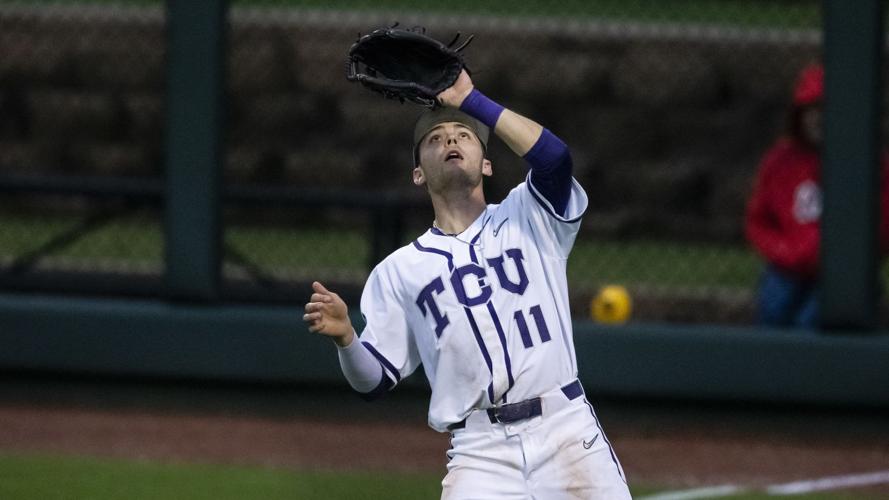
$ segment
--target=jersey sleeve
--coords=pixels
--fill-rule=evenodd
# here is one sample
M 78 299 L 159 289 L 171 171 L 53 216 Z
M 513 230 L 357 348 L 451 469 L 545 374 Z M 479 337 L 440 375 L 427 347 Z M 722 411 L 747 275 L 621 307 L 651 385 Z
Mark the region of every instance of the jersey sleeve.
M 386 259 L 375 268 L 368 279 L 362 294 L 360 308 L 366 324 L 359 338 L 363 345 L 379 360 L 385 374 L 391 381 L 393 386 L 412 373 L 420 365 L 420 358 L 408 324 L 407 306 L 402 298 L 400 281 L 390 261 Z
M 524 157 L 530 168 L 531 172 L 528 182 L 534 189 L 536 193 L 542 196 L 554 210 L 555 213 L 564 215 L 571 195 L 573 166 L 570 151 L 566 144 L 547 129 L 544 129 L 537 141 Z
M 529 172 L 526 181 L 515 187 L 501 204 L 501 208 L 506 210 L 506 216 L 518 218 L 528 224 L 536 239 L 539 248 L 549 255 L 559 258 L 566 259 L 569 255 L 579 230 L 582 217 L 588 207 L 588 197 L 576 179 L 572 178 L 570 192 L 563 214 L 558 213 L 546 197 L 541 194 L 529 180 L 533 172 Z

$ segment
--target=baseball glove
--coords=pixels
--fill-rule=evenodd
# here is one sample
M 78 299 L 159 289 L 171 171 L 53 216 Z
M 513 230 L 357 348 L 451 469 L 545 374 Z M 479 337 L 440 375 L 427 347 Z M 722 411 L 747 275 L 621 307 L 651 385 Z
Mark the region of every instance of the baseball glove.
M 472 34 L 458 45 L 459 32 L 450 43 L 445 44 L 426 35 L 425 28 L 399 29 L 397 24 L 389 28 L 379 29 L 360 37 L 350 48 L 347 66 L 347 80 L 360 83 L 370 90 L 381 93 L 384 97 L 402 102 L 409 101 L 433 108 L 439 105 L 435 97 L 456 81 L 465 65 L 461 51 L 472 41 Z

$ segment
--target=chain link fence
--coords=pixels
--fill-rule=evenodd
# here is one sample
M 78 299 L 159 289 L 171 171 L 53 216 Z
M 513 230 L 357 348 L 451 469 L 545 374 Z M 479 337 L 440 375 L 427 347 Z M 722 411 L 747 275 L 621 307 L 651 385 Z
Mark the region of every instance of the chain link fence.
M 477 36 L 466 53 L 475 82 L 490 97 L 545 124 L 572 147 L 576 176 L 590 195 L 591 204 L 569 264 L 574 314 L 588 318 L 591 300 L 602 286 L 619 283 L 630 291 L 636 320 L 749 323 L 753 318 L 754 289 L 763 264 L 744 239 L 744 211 L 758 159 L 782 129 L 796 72 L 820 56 L 819 2 L 716 1 L 483 3 L 457 2 L 433 9 L 417 2 L 234 2 L 232 11 L 231 98 L 233 118 L 230 129 L 229 182 L 254 181 L 261 171 L 269 182 L 327 188 L 333 201 L 346 188 L 424 199 L 425 194 L 410 183 L 409 137 L 418 109 L 383 100 L 344 81 L 344 54 L 359 33 L 394 24 L 423 27 L 443 41 L 460 32 Z M 269 258 L 268 271 L 306 272 L 314 279 L 352 282 L 358 288 L 369 270 L 365 256 L 352 243 L 367 237 L 368 221 L 362 214 L 308 210 L 283 221 L 280 229 L 294 236 L 308 229 L 327 240 L 282 252 L 275 242 L 245 241 L 240 251 L 257 263 Z M 485 188 L 489 202 L 498 202 L 525 175 L 526 167 L 499 143 L 491 151 L 496 173 Z M 418 208 L 403 219 L 402 244 L 410 241 L 431 225 L 431 211 Z M 239 224 L 231 224 L 225 234 L 234 242 Z M 271 261 L 273 251 L 284 259 Z
M 637 321 L 751 323 L 756 284 L 763 264 L 744 237 L 745 209 L 760 158 L 784 129 L 797 73 L 820 57 L 820 1 L 811 0 L 639 0 L 454 2 L 434 8 L 417 1 L 277 1 L 232 1 L 230 10 L 224 178 L 226 190 L 272 187 L 267 196 L 223 202 L 224 286 L 227 297 L 302 302 L 310 280 L 325 280 L 356 298 L 370 269 L 386 249 L 411 241 L 432 223 L 425 193 L 411 184 L 410 133 L 419 109 L 379 98 L 345 81 L 345 53 L 359 34 L 386 25 L 424 26 L 436 38 L 449 39 L 459 31 L 477 37 L 466 52 L 475 83 L 491 98 L 544 124 L 568 143 L 574 155 L 575 175 L 590 195 L 590 205 L 568 267 L 575 316 L 588 318 L 590 302 L 602 285 L 619 284 L 629 289 Z M 165 26 L 161 3 L 0 2 L 0 177 L 141 179 L 130 195 L 95 199 L 72 193 L 5 190 L 0 195 L 0 271 L 7 277 L 45 267 L 134 278 L 162 275 L 163 243 L 160 206 L 163 151 Z M 527 172 L 523 163 L 498 142 L 490 150 L 496 173 L 485 188 L 489 202 L 498 202 Z
M 0 221 L 0 280 L 5 288 L 44 288 L 77 291 L 87 288 L 96 291 L 146 290 L 157 283 L 163 255 L 159 184 L 162 171 L 163 102 L 165 53 L 163 12 L 159 9 L 137 9 L 112 3 L 100 4 L 0 2 Z

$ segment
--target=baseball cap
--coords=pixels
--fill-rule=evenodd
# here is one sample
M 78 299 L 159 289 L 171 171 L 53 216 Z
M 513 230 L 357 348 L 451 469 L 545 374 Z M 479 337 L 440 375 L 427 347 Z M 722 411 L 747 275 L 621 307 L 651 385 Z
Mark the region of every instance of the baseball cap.
M 447 107 L 441 107 L 434 109 L 428 110 L 421 114 L 415 125 L 413 139 L 413 157 L 415 165 L 418 164 L 418 147 L 420 142 L 427 133 L 440 124 L 448 122 L 456 122 L 461 124 L 473 131 L 480 141 L 484 150 L 486 151 L 488 138 L 490 133 L 490 129 L 478 120 L 455 108 Z
M 817 103 L 822 101 L 824 97 L 824 69 L 822 65 L 818 64 L 813 64 L 803 69 L 800 73 L 794 91 L 793 104 L 797 106 L 804 106 Z

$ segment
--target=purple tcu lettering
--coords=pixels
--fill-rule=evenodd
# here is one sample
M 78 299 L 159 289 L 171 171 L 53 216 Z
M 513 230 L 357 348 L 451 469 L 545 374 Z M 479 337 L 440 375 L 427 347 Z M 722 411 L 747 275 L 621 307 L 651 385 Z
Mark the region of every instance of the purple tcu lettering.
M 425 317 L 427 314 L 427 306 L 436 324 L 435 332 L 437 337 L 440 337 L 442 332 L 450 322 L 446 315 L 442 314 L 437 305 L 434 298 L 434 294 L 441 294 L 444 290 L 444 285 L 441 276 L 437 278 L 424 287 L 417 298 L 416 303 Z
M 467 264 L 454 270 L 451 276 L 450 280 L 458 300 L 463 305 L 467 307 L 472 307 L 477 305 L 486 303 L 489 299 L 492 292 L 489 286 L 484 283 L 484 279 L 486 275 L 485 269 L 475 264 Z M 469 276 L 475 276 L 479 285 L 481 292 L 475 297 L 468 297 L 464 285 L 464 277 Z
M 494 258 L 487 259 L 488 264 L 494 268 L 502 288 L 518 295 L 522 295 L 527 288 L 529 283 L 527 276 L 522 263 L 523 259 L 523 255 L 520 249 L 516 248 L 506 250 L 505 255 L 513 260 L 519 279 L 518 283 L 512 282 L 507 275 L 504 266 L 504 258 L 502 255 Z
M 466 307 L 472 307 L 489 302 L 492 292 L 491 287 L 484 282 L 487 277 L 485 269 L 474 263 L 470 263 L 453 270 L 450 279 L 454 292 L 459 303 Z M 513 282 L 507 274 L 504 256 L 487 259 L 487 263 L 494 268 L 500 284 L 503 289 L 515 294 L 522 295 L 529 285 L 529 280 L 523 265 L 523 254 L 519 248 L 505 250 L 505 255 L 513 261 L 516 271 L 518 282 Z M 435 333 L 438 338 L 450 323 L 446 314 L 441 313 L 434 296 L 442 294 L 445 288 L 444 283 L 441 277 L 437 277 L 422 289 L 416 301 L 424 317 L 430 312 L 436 324 Z M 481 291 L 473 297 L 468 296 L 465 285 L 466 276 L 475 277 Z

